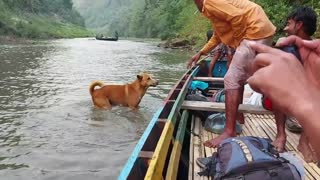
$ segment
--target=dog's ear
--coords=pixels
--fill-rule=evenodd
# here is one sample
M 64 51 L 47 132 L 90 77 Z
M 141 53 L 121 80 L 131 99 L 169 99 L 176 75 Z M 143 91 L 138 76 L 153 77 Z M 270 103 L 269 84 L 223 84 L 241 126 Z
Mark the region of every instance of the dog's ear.
M 140 80 L 142 80 L 143 76 L 141 75 L 137 75 L 137 79 Z

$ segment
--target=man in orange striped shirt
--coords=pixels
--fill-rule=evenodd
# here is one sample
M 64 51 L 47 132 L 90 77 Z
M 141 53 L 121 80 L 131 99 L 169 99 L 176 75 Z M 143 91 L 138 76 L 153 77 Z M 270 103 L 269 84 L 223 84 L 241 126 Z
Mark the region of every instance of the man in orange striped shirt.
M 219 43 L 223 43 L 233 48 L 236 48 L 236 51 L 231 62 L 229 69 L 225 77 L 224 81 L 226 93 L 226 114 L 227 122 L 223 134 L 211 140 L 205 142 L 204 145 L 210 147 L 215 147 L 221 143 L 225 138 L 236 136 L 235 127 L 238 107 L 242 100 L 245 82 L 253 73 L 251 68 L 252 62 L 255 56 L 255 52 L 249 45 L 251 41 L 258 43 L 269 45 L 271 45 L 273 36 L 276 29 L 260 6 L 248 0 L 194 0 L 195 4 L 205 17 L 207 17 L 211 22 L 214 34 L 206 45 L 188 61 L 188 67 L 197 62 L 201 56 L 206 54 L 216 47 Z M 238 120 L 243 123 L 244 119 L 243 114 L 238 114 Z

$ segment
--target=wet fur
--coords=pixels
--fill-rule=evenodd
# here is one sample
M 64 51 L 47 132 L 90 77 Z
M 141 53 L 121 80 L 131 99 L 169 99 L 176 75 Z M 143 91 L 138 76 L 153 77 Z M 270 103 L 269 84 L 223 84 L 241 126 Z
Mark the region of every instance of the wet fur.
M 100 81 L 96 81 L 92 82 L 89 88 L 93 103 L 96 107 L 106 109 L 111 109 L 113 105 L 120 105 L 129 107 L 134 110 L 138 109 L 138 106 L 142 98 L 145 94 L 147 90 L 150 86 L 154 87 L 158 85 L 158 81 L 153 79 L 150 74 L 144 73 L 140 73 L 142 74 L 137 75 L 137 79 L 131 83 L 123 85 L 106 85 Z M 95 89 L 96 85 L 100 87 L 99 89 Z

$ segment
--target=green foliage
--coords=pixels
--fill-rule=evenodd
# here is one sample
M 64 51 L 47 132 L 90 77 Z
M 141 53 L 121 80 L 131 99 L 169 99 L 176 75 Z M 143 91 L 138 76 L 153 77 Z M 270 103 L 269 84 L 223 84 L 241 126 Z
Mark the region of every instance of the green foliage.
M 281 0 L 276 3 L 275 4 L 273 0 L 255 0 L 256 3 L 260 5 L 264 10 L 267 15 L 272 22 L 277 28 L 277 32 L 275 38 L 276 39 L 277 39 L 281 36 L 284 36 L 283 29 L 285 26 L 286 22 L 286 18 L 288 14 L 292 11 L 293 7 L 292 5 L 289 5 L 289 3 L 285 1 Z
M 0 0 L 0 35 L 6 35 L 22 37 L 33 38 L 49 38 L 76 37 L 80 37 L 92 35 L 89 31 L 85 29 L 84 24 L 84 20 L 77 11 L 73 8 L 73 4 L 71 0 Z
M 283 32 L 282 31 L 285 25 L 287 15 L 295 8 L 299 6 L 309 6 L 313 8 L 317 13 L 319 17 L 318 20 L 320 17 L 320 2 L 315 0 L 280 0 L 275 3 L 274 0 L 255 0 L 255 2 L 262 6 L 268 16 L 273 23 L 277 28 L 277 31 L 276 38 L 280 37 L 278 36 L 283 36 Z M 320 30 L 320 26 L 318 26 L 318 31 L 316 34 L 320 35 L 319 34 Z
M 207 30 L 211 28 L 210 22 L 199 13 L 193 1 L 194 0 L 119 0 L 115 1 L 109 0 L 96 0 L 92 2 L 85 0 L 74 0 L 75 7 L 76 7 L 84 18 L 85 18 L 87 27 L 99 33 L 113 33 L 116 29 L 121 36 L 152 38 L 158 38 L 165 39 L 177 37 L 184 37 L 196 42 L 201 43 L 205 43 L 205 34 Z M 277 32 L 276 37 L 282 36 L 282 30 L 286 22 L 286 17 L 291 10 L 297 6 L 306 5 L 312 6 L 320 14 L 320 0 L 315 0 L 252 0 L 261 5 L 270 19 L 277 28 Z M 320 35 L 319 30 L 317 35 Z

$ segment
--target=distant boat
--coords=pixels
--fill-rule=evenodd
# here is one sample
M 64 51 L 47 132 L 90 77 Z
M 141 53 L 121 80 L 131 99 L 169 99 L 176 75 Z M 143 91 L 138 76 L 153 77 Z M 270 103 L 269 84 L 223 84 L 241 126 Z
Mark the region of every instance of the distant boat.
M 117 41 L 118 39 L 118 33 L 119 32 L 115 31 L 115 37 L 104 37 L 104 36 L 102 33 L 100 37 L 97 35 L 96 36 L 96 40 L 112 41 Z
M 100 40 L 109 41 L 117 41 L 118 39 L 118 37 L 97 37 L 96 35 L 96 40 Z

